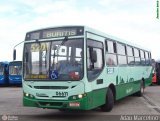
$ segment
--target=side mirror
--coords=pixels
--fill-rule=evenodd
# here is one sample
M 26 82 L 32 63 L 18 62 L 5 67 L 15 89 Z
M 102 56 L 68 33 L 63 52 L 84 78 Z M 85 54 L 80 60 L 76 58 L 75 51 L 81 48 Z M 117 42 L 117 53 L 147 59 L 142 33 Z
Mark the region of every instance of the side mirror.
M 91 61 L 92 63 L 96 63 L 97 61 L 97 53 L 94 49 L 91 54 Z
M 14 49 L 13 54 L 13 60 L 16 60 L 16 49 Z

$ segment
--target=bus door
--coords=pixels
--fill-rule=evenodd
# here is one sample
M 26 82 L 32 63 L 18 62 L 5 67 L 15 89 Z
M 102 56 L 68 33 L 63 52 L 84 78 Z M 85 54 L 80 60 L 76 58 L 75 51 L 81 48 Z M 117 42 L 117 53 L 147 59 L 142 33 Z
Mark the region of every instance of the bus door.
M 93 104 L 94 106 L 98 106 L 103 103 L 104 103 L 105 100 L 97 101 L 95 100 L 99 99 L 103 99 L 105 97 L 106 91 L 106 82 L 104 78 L 105 73 L 104 62 L 104 42 L 105 38 L 101 37 L 100 36 L 89 33 L 87 33 L 87 39 L 86 37 L 87 45 L 87 76 L 89 84 L 89 85 L 93 93 L 92 92 L 93 100 Z

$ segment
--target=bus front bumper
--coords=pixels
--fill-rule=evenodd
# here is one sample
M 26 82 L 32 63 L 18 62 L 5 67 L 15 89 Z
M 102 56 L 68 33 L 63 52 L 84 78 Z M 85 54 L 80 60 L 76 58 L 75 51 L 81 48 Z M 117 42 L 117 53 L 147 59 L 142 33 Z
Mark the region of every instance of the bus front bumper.
M 70 99 L 70 98 L 67 100 L 61 100 L 45 99 L 37 99 L 24 96 L 23 97 L 23 104 L 24 106 L 33 107 L 43 108 L 52 109 L 66 109 L 81 110 L 88 110 L 92 109 L 92 106 L 88 104 L 91 104 L 92 98 L 91 100 L 91 96 L 88 92 L 87 96 L 80 99 Z

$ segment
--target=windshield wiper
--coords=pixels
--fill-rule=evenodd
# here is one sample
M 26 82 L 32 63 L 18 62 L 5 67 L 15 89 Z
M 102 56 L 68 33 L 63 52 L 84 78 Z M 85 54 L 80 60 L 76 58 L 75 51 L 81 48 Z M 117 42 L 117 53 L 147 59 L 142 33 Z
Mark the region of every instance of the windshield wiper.
M 59 55 L 59 50 L 61 47 L 62 46 L 68 41 L 68 37 L 66 35 L 65 37 L 62 41 L 60 45 L 56 46 L 54 46 L 54 48 L 52 49 L 54 49 L 53 62 L 53 66 L 55 69 L 54 65 L 55 61 L 55 56 L 57 55 L 58 56 Z M 56 55 L 55 53 L 57 50 L 57 54 Z M 58 57 L 57 56 L 57 63 L 58 61 Z
M 68 41 L 68 37 L 67 36 L 61 41 L 63 42 L 59 45 L 58 46 L 56 49 L 57 51 L 57 56 L 59 51 L 59 50 L 61 46 L 63 46 L 65 43 L 66 42 Z

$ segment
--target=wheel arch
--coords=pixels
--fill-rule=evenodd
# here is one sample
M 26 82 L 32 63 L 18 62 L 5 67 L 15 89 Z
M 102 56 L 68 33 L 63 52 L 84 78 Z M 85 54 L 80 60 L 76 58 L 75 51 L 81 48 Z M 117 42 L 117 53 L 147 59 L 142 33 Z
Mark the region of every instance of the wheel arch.
M 114 101 L 116 101 L 116 88 L 114 84 L 112 83 L 107 87 L 110 88 L 112 90 L 114 98 Z
M 143 84 L 143 88 L 145 88 L 145 80 L 143 76 L 141 80 Z

